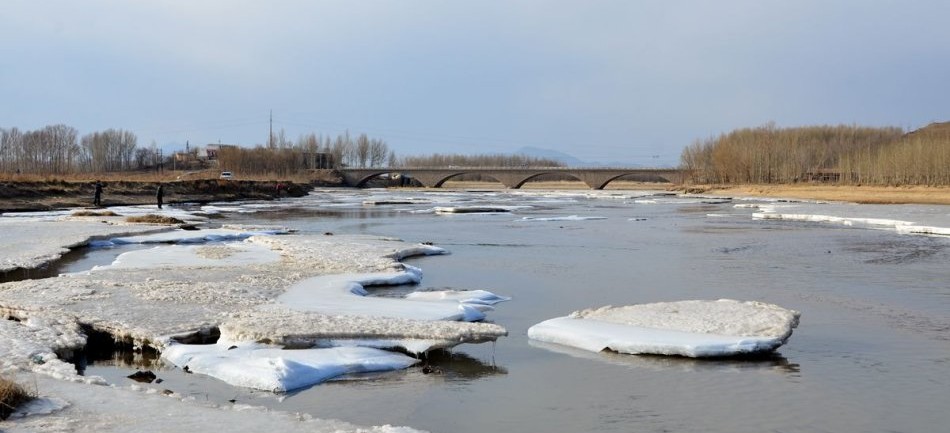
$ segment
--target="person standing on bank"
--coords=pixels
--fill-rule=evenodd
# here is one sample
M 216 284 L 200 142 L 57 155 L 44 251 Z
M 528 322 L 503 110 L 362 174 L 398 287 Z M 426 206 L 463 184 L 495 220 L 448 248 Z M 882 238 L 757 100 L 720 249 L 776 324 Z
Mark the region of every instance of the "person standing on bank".
M 103 186 L 101 182 L 98 179 L 95 184 L 94 197 L 94 206 L 99 207 L 101 207 L 101 198 Z
M 157 201 L 157 206 L 160 210 L 161 209 L 163 205 L 163 194 L 164 196 L 163 184 L 160 183 L 157 189 L 156 197 Z

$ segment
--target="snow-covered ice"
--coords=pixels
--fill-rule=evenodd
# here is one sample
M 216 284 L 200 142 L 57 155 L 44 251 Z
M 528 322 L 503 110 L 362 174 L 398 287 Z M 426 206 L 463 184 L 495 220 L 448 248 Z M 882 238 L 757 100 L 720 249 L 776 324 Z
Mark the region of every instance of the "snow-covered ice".
M 114 237 L 107 240 L 91 242 L 92 246 L 106 246 L 128 244 L 173 243 L 199 243 L 242 240 L 255 236 L 286 234 L 289 230 L 277 228 L 254 230 L 244 230 L 224 228 L 188 230 L 180 229 L 147 235 L 119 237 Z
M 800 313 L 773 305 L 759 302 L 743 302 L 726 299 L 714 301 L 684 301 L 601 308 L 578 311 L 568 316 L 547 320 L 529 328 L 528 337 L 534 340 L 565 345 L 596 352 L 608 349 L 621 353 L 642 354 L 677 355 L 691 357 L 716 357 L 768 352 L 784 344 L 798 323 Z
M 147 249 L 130 251 L 121 254 L 109 265 L 96 266 L 91 271 L 99 271 L 107 269 L 129 268 L 146 268 L 157 269 L 175 267 L 211 267 L 261 265 L 278 261 L 281 257 L 278 253 L 262 245 L 245 242 L 225 242 L 220 244 L 206 245 L 161 245 Z
M 276 300 L 295 284 L 328 274 L 372 275 L 358 280 L 369 285 L 418 281 L 419 270 L 398 261 L 414 255 L 448 253 L 441 248 L 370 236 L 268 235 L 269 231 L 249 232 L 236 227 L 218 230 L 175 231 L 159 236 L 126 236 L 124 241 L 136 243 L 183 243 L 124 253 L 110 266 L 60 277 L 10 282 L 0 285 L 0 315 L 18 320 L 0 320 L 0 372 L 10 375 L 35 374 L 45 397 L 69 401 L 49 415 L 21 417 L 4 425 L 7 431 L 35 431 L 41 426 L 88 426 L 88 431 L 156 431 L 159 417 L 148 414 L 113 425 L 113 407 L 132 405 L 164 413 L 176 412 L 176 425 L 206 425 L 213 420 L 226 419 L 219 424 L 232 431 L 260 431 L 235 421 L 231 409 L 199 407 L 167 397 L 92 385 L 105 382 L 101 378 L 79 376 L 74 366 L 59 358 L 87 344 L 80 324 L 112 335 L 115 339 L 138 346 L 150 345 L 173 357 L 176 351 L 189 351 L 188 366 L 242 385 L 272 390 L 289 390 L 350 372 L 404 368 L 417 360 L 405 355 L 379 350 L 397 348 L 416 353 L 463 344 L 492 341 L 508 332 L 497 324 L 435 320 L 427 308 L 466 305 L 473 311 L 487 310 L 498 297 L 480 292 L 463 299 L 446 293 L 444 300 L 391 299 L 410 307 L 399 317 L 383 317 L 328 310 L 320 312 L 292 310 Z M 267 413 L 268 429 L 275 426 L 283 431 L 322 431 L 333 425 L 344 431 L 358 431 L 356 427 L 323 421 L 296 423 L 281 414 Z M 176 337 L 207 333 L 219 328 L 221 345 L 227 340 L 240 348 L 222 353 L 193 353 L 219 346 L 190 346 L 176 343 Z M 78 243 L 93 235 L 107 237 L 117 228 L 99 222 L 104 231 L 66 221 L 28 222 L 53 234 L 60 227 L 84 227 Z M 118 230 L 154 230 L 154 226 L 121 226 Z M 62 238 L 45 237 L 50 245 L 60 245 Z M 383 426 L 373 431 L 413 431 Z M 371 299 L 348 292 L 354 300 Z M 268 342 L 273 347 L 262 347 L 251 342 Z M 84 382 L 86 387 L 72 387 L 71 382 Z M 88 398 L 97 402 L 94 408 L 84 400 Z
M 545 222 L 560 221 L 580 221 L 599 220 L 603 220 L 607 219 L 606 217 L 596 216 L 586 216 L 571 215 L 567 216 L 543 217 L 522 217 L 520 221 L 541 221 Z
M 342 347 L 299 349 L 292 350 L 255 343 L 239 343 L 234 345 L 220 340 L 217 344 L 205 345 L 172 344 L 164 350 L 161 356 L 181 368 L 187 368 L 190 372 L 212 376 L 233 385 L 275 392 L 284 392 L 320 383 L 345 374 L 403 369 L 416 364 L 418 360 L 402 354 L 365 347 Z
M 440 206 L 432 209 L 437 214 L 450 214 L 473 213 L 505 213 L 512 212 L 512 208 L 503 206 Z
M 4 431 L 10 433 L 47 432 L 132 433 L 202 431 L 210 428 L 233 433 L 252 433 L 276 431 L 285 433 L 412 433 L 420 431 L 411 428 L 386 425 L 370 427 L 363 427 L 340 421 L 317 419 L 310 416 L 271 410 L 238 403 L 220 406 L 175 393 L 165 395 L 152 389 L 137 386 L 125 387 L 93 386 L 51 379 L 43 376 L 22 376 L 13 378 L 36 387 L 41 397 L 33 403 L 26 405 L 2 424 Z
M 468 296 L 444 293 L 440 296 L 436 295 L 417 294 L 401 298 L 369 297 L 365 286 L 394 285 L 416 283 L 421 282 L 422 274 L 420 268 L 404 265 L 404 269 L 382 273 L 356 274 L 343 274 L 313 277 L 299 282 L 288 289 L 286 293 L 278 297 L 278 301 L 295 310 L 351 315 L 430 320 L 446 320 L 477 321 L 485 318 L 485 312 L 493 309 L 487 300 L 502 299 L 491 292 L 472 294 Z
M 91 220 L 72 219 L 59 217 L 50 219 L 12 218 L 0 218 L 0 231 L 2 238 L 0 245 L 0 272 L 5 272 L 20 268 L 33 269 L 49 263 L 59 258 L 73 248 L 95 242 L 94 239 L 116 236 L 150 233 L 159 230 L 168 230 L 168 226 L 126 224 L 115 218 Z M 109 220 L 105 223 L 99 220 Z
M 758 208 L 762 211 L 751 214 L 754 220 L 774 220 L 800 222 L 814 222 L 836 224 L 845 226 L 893 230 L 900 234 L 926 235 L 933 236 L 950 236 L 950 227 L 932 226 L 911 221 L 886 218 L 880 218 L 861 216 L 843 216 L 820 214 L 802 213 L 780 212 L 780 208 L 775 205 L 763 205 Z M 866 206 L 857 209 L 866 210 Z

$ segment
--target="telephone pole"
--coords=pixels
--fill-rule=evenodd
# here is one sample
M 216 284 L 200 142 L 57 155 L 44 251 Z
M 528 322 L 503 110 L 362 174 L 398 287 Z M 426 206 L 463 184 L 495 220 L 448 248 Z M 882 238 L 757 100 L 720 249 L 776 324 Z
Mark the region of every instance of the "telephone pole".
M 274 147 L 273 138 L 273 121 L 272 110 L 270 110 L 269 125 L 269 133 L 268 148 L 272 148 Z

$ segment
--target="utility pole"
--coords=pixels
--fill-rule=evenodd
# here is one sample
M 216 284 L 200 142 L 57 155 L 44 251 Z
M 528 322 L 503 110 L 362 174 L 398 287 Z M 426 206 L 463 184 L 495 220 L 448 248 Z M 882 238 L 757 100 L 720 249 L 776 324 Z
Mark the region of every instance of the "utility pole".
M 270 110 L 269 125 L 269 131 L 268 148 L 272 148 L 274 147 L 273 138 L 273 121 L 272 110 Z

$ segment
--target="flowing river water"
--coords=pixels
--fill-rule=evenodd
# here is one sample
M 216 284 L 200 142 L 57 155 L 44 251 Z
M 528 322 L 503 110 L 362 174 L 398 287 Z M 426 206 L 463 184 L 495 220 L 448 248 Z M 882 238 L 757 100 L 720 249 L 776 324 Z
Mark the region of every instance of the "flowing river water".
M 487 318 L 507 328 L 510 334 L 493 344 L 467 345 L 430 356 L 429 368 L 347 377 L 284 395 L 235 388 L 204 376 L 183 374 L 174 368 L 152 365 L 163 382 L 155 386 L 226 404 L 249 404 L 369 425 L 404 425 L 436 432 L 593 432 L 662 431 L 759 432 L 872 431 L 929 432 L 946 430 L 950 417 L 950 237 L 906 234 L 902 220 L 926 227 L 950 228 L 950 206 L 881 206 L 669 196 L 642 191 L 561 192 L 341 190 L 316 192 L 307 197 L 273 204 L 228 204 L 217 221 L 244 224 L 276 224 L 311 233 L 357 233 L 390 236 L 413 242 L 430 242 L 450 250 L 450 255 L 409 259 L 425 273 L 419 287 L 375 289 L 375 295 L 387 296 L 421 288 L 485 289 L 514 299 L 497 305 Z M 583 308 L 663 301 L 724 298 L 765 301 L 802 312 L 801 323 L 785 346 L 766 358 L 707 360 L 588 352 L 530 342 L 525 333 L 533 324 Z M 512 212 L 483 214 L 436 214 L 435 206 L 506 206 Z M 85 372 L 121 382 L 131 367 L 104 363 L 90 365 Z M 115 252 L 92 252 L 68 265 L 74 271 L 110 259 Z M 784 219 L 753 217 L 762 212 L 797 216 Z

